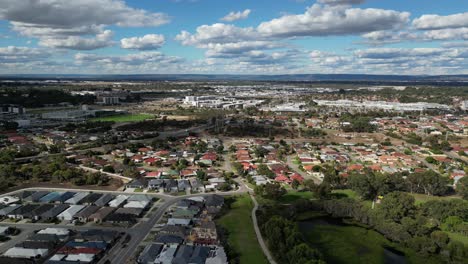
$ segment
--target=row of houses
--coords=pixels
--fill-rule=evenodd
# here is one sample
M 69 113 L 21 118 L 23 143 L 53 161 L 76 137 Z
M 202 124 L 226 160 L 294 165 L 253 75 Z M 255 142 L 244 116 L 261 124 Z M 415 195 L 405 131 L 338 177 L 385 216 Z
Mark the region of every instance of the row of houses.
M 182 200 L 178 203 L 170 210 L 165 224 L 163 224 L 154 238 L 152 243 L 146 246 L 138 258 L 138 263 L 144 264 L 155 263 L 172 263 L 177 264 L 182 263 L 207 264 L 219 264 L 228 263 L 226 254 L 223 247 L 220 244 L 214 218 L 220 211 L 224 203 L 224 197 L 216 195 L 201 197 L 196 197 Z
M 151 206 L 153 199 L 145 195 L 140 194 L 126 195 L 119 195 L 92 193 L 77 193 L 76 196 L 80 196 L 79 202 L 74 201 L 74 204 L 70 204 L 34 203 L 42 199 L 36 197 L 36 200 L 27 199 L 39 193 L 44 196 L 48 196 L 47 192 L 37 191 L 39 192 L 27 192 L 30 194 L 21 193 L 13 197 L 19 203 L 0 206 L 0 216 L 5 218 L 16 219 L 16 220 L 29 219 L 34 222 L 39 221 L 43 222 L 60 221 L 66 221 L 76 223 L 84 223 L 89 222 L 131 225 L 137 222 L 137 218 L 141 218 Z
M 106 230 L 96 230 L 94 229 L 82 231 L 75 231 L 63 228 L 45 228 L 33 233 L 24 240 L 5 251 L 0 258 L 0 263 L 41 263 L 54 264 L 77 263 L 96 263 L 115 243 L 120 236 L 119 232 Z

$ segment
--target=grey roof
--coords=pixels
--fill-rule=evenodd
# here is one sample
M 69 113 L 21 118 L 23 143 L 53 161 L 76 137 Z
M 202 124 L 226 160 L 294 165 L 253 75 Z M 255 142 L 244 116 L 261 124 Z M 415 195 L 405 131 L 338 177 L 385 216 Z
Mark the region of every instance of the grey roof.
M 50 210 L 46 212 L 41 216 L 44 218 L 53 218 L 55 217 L 62 212 L 68 208 L 70 206 L 63 204 L 59 204 Z
M 208 257 L 211 250 L 209 247 L 197 246 L 196 246 L 190 259 L 189 263 L 192 264 L 205 264 L 206 260 Z
M 156 259 L 163 247 L 163 245 L 159 244 L 151 244 L 146 246 L 138 258 L 138 263 L 145 264 L 154 263 L 155 258 Z
M 83 198 L 80 202 L 83 203 L 88 204 L 92 204 L 94 203 L 102 197 L 104 195 L 97 193 L 90 193 L 90 194 Z
M 60 238 L 56 235 L 52 234 L 34 234 L 28 238 L 29 241 L 33 241 L 48 242 L 56 243 L 60 242 Z
M 83 231 L 79 233 L 78 233 L 77 237 L 81 238 L 88 241 L 103 241 L 109 243 L 116 239 L 118 237 L 119 233 L 117 231 L 111 230 L 107 230 L 91 229 L 89 230 Z
M 115 196 L 110 194 L 105 194 L 103 195 L 93 203 L 96 205 L 99 206 L 104 206 L 109 203 L 109 202 L 115 198 Z
M 184 245 L 180 245 L 178 249 L 176 254 L 173 260 L 172 259 L 172 264 L 188 264 L 189 262 L 189 260 L 193 252 L 193 248 L 192 246 Z
M 134 194 L 136 195 L 132 195 L 126 200 L 129 201 L 151 201 L 151 198 L 149 196 L 142 194 Z
M 106 207 L 102 207 L 96 212 L 91 215 L 90 216 L 89 218 L 95 219 L 102 220 L 112 213 L 115 209 L 116 208 Z
M 212 195 L 205 197 L 205 205 L 208 206 L 213 206 L 218 207 L 223 205 L 224 203 L 224 198 L 222 196 L 213 194 L 215 195 Z
M 24 191 L 16 195 L 14 195 L 21 199 L 24 199 L 30 196 L 35 192 L 33 191 Z
M 50 200 L 50 202 L 60 202 L 62 203 L 76 195 L 76 193 L 74 192 L 66 192 L 62 194 L 61 195 Z
M 56 199 L 62 195 L 64 193 L 56 192 L 51 192 L 47 194 L 39 199 L 39 202 L 54 202 L 55 200 Z
M 55 206 L 51 204 L 44 204 L 34 210 L 32 213 L 35 215 L 33 216 L 39 217 L 44 213 L 50 210 Z
M 87 218 L 101 208 L 97 206 L 88 206 L 86 207 L 75 215 L 75 217 L 80 218 Z
M 34 193 L 30 196 L 25 198 L 24 200 L 26 201 L 37 202 L 43 197 L 49 193 L 50 192 L 44 191 L 38 191 Z
M 27 217 L 31 215 L 31 212 L 39 207 L 39 205 L 33 204 L 27 204 L 23 206 L 22 206 L 11 212 L 10 213 L 9 215 L 20 215 L 24 217 Z
M 137 217 L 141 216 L 144 210 L 145 209 L 139 208 L 118 208 L 115 212 L 115 214 L 124 214 L 133 215 Z
M 155 237 L 154 242 L 164 244 L 181 244 L 184 240 L 184 239 L 180 237 L 175 235 L 170 235 L 160 234 Z
M 78 204 L 82 200 L 89 195 L 89 192 L 78 192 L 78 193 L 69 199 L 65 201 L 65 203 L 70 204 Z
M 5 216 L 12 212 L 13 211 L 21 207 L 21 205 L 12 205 L 5 207 L 1 209 L 0 210 L 0 216 Z

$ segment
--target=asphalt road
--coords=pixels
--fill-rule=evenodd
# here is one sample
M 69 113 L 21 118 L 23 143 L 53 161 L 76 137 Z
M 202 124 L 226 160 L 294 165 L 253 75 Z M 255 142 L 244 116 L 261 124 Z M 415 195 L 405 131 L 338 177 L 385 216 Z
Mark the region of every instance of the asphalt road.
M 225 196 L 247 193 L 247 188 L 242 184 L 239 189 L 235 191 L 211 193 L 195 194 L 179 196 L 169 198 L 165 198 L 165 202 L 154 212 L 152 214 L 147 221 L 138 223 L 138 225 L 127 231 L 127 233 L 131 235 L 131 238 L 126 247 L 122 248 L 113 254 L 108 254 L 108 257 L 102 259 L 100 263 L 104 263 L 108 258 L 112 264 L 126 264 L 134 255 L 139 245 L 145 238 L 149 234 L 151 230 L 155 225 L 162 217 L 168 208 L 180 201 L 187 198 L 194 197 L 206 196 L 214 194 Z

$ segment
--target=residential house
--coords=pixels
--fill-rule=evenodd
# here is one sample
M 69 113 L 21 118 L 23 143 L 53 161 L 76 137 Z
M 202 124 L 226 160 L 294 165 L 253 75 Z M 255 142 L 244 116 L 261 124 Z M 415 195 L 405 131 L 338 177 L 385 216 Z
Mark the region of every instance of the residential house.
M 76 214 L 77 215 L 73 216 L 81 222 L 84 223 L 88 222 L 90 216 L 99 210 L 102 207 L 96 206 L 86 206 L 86 207 Z
M 138 263 L 141 264 L 153 264 L 161 251 L 163 247 L 163 245 L 159 244 L 148 244 L 140 254 L 137 260 Z
M 76 195 L 65 201 L 66 204 L 70 204 L 75 205 L 79 204 L 81 201 L 82 200 L 90 194 L 89 192 L 78 192 Z
M 77 214 L 87 206 L 84 205 L 71 205 L 70 207 L 58 215 L 57 218 L 63 221 L 72 221 L 74 218 L 76 214 Z
M 104 221 L 104 219 L 110 215 L 115 209 L 116 208 L 108 207 L 103 207 L 91 215 L 90 215 L 88 219 L 96 223 L 100 223 Z
M 104 195 L 100 195 L 98 199 L 94 201 L 94 205 L 99 206 L 105 206 L 111 201 L 115 198 L 115 196 L 111 194 L 102 194 Z

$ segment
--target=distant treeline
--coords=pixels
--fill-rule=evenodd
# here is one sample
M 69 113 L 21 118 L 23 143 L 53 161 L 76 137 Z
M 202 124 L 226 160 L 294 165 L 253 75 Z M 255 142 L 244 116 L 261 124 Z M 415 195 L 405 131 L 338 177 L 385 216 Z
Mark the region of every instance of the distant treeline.
M 95 101 L 95 97 L 92 95 L 73 95 L 65 91 L 59 90 L 50 90 L 28 89 L 23 90 L 15 89 L 7 89 L 0 92 L 0 104 L 17 104 L 26 107 L 41 107 L 49 104 L 53 105 L 61 103 L 69 103 L 74 105 L 79 104 L 91 104 Z

